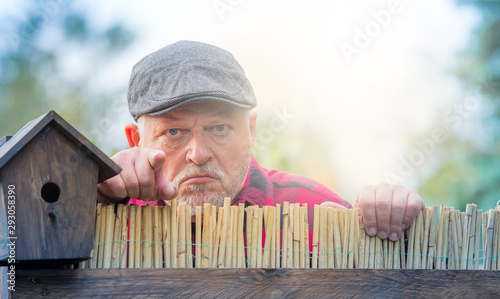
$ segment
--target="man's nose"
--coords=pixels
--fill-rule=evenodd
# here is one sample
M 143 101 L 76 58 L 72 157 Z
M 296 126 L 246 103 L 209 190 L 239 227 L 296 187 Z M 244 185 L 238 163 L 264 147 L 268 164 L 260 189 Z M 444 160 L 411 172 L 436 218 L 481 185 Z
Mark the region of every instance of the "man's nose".
M 189 142 L 186 157 L 186 163 L 193 163 L 198 165 L 202 165 L 209 161 L 211 157 L 212 153 L 210 148 L 208 145 L 206 140 L 204 140 L 203 136 L 193 136 Z

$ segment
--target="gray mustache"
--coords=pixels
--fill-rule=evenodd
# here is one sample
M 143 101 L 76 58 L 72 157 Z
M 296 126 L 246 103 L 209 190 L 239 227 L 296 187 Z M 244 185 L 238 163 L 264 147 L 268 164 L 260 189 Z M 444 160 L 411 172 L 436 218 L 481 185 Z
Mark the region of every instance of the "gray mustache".
M 217 178 L 224 184 L 225 178 L 223 171 L 215 167 L 207 165 L 202 165 L 204 166 L 192 166 L 187 169 L 184 170 L 177 175 L 174 179 L 174 182 L 178 188 L 179 186 L 181 181 L 193 175 L 204 173 L 207 173 Z

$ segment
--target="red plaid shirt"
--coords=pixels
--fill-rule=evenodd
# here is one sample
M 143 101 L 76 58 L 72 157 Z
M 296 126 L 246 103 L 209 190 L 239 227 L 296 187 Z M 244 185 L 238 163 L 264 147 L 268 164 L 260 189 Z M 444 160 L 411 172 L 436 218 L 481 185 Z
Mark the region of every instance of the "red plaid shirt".
M 327 201 L 338 203 L 348 208 L 352 208 L 350 204 L 328 188 L 316 181 L 306 177 L 287 173 L 275 170 L 267 170 L 260 165 L 252 154 L 249 170 L 242 188 L 233 201 L 234 206 L 242 202 L 248 205 L 269 206 L 279 204 L 283 204 L 286 200 L 290 203 L 307 203 L 310 214 L 315 204 L 320 204 Z M 137 204 L 141 206 L 146 204 L 159 205 L 163 206 L 164 202 L 162 200 L 147 202 L 131 198 L 129 204 Z M 309 217 L 310 221 L 313 218 Z

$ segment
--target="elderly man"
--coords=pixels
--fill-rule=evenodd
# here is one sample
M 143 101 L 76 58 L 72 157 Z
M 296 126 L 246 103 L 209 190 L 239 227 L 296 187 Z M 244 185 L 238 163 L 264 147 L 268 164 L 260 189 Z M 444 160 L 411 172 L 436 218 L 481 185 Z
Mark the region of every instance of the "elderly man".
M 98 201 L 105 202 L 131 201 L 136 204 L 151 201 L 157 205 L 163 205 L 175 197 L 194 206 L 206 203 L 221 206 L 225 197 L 232 197 L 232 204 L 272 205 L 284 202 L 318 204 L 350 209 L 351 205 L 326 187 L 311 179 L 274 170 L 268 170 L 260 166 L 251 153 L 256 134 L 256 113 L 251 111 L 257 104 L 252 88 L 242 68 L 230 53 L 218 47 L 198 42 L 180 41 L 159 50 L 145 57 L 134 66 L 129 84 L 128 99 L 129 109 L 137 124 L 126 124 L 125 133 L 131 148 L 118 153 L 112 158 L 123 170 L 120 174 L 98 185 Z M 407 228 L 424 205 L 423 201 L 416 191 L 399 186 L 383 184 L 364 187 L 353 205 L 363 214 L 366 231 L 370 235 L 397 240 L 403 229 Z

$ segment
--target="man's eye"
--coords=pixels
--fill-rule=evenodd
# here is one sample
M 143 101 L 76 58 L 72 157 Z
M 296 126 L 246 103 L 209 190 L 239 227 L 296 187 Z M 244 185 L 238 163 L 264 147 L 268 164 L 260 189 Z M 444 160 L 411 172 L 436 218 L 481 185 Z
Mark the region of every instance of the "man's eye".
M 169 129 L 169 133 L 171 136 L 175 136 L 179 133 L 179 129 Z
M 215 130 L 218 132 L 223 132 L 225 130 L 226 126 L 224 125 L 217 125 L 216 127 L 215 125 Z

